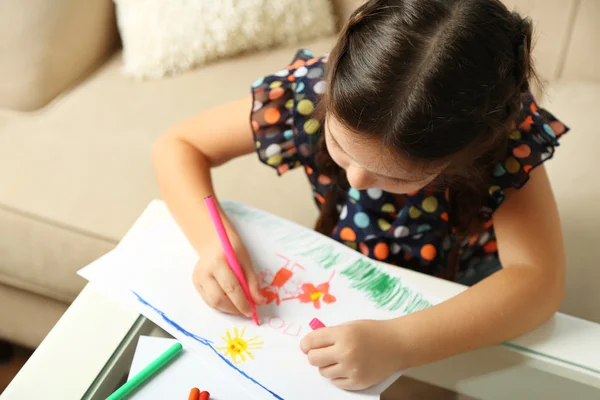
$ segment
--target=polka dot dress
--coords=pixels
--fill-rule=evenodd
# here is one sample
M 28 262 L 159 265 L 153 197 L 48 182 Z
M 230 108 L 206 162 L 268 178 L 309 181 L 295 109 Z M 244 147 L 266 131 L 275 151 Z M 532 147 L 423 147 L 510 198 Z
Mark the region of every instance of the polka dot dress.
M 485 202 L 481 212 L 486 222 L 482 234 L 466 238 L 458 243 L 449 209 L 449 191 L 434 191 L 427 188 L 405 195 L 401 202 L 396 195 L 374 188 L 363 190 L 349 189 L 346 198 L 338 207 L 340 217 L 331 237 L 371 258 L 426 273 L 455 280 L 460 273 L 480 261 L 498 256 L 492 220 L 493 213 L 503 201 L 507 188 L 519 188 L 527 182 L 531 170 L 553 156 L 560 135 L 569 129 L 545 110 L 539 109 L 530 93 L 522 95 L 521 114 L 510 135 L 506 158 L 494 166 Z M 327 57 L 315 57 L 308 50 L 300 50 L 287 68 L 253 82 L 252 89 L 254 102 L 251 118 L 257 152 L 261 161 L 277 170 L 280 175 L 293 168 L 303 167 L 311 184 L 315 203 L 319 206 L 325 202 L 325 195 L 330 188 L 331 179 L 319 171 L 314 160 L 315 148 L 322 135 L 320 121 L 314 117 L 314 112 L 327 87 L 324 77 Z M 451 249 L 458 249 L 459 271 L 448 263 Z

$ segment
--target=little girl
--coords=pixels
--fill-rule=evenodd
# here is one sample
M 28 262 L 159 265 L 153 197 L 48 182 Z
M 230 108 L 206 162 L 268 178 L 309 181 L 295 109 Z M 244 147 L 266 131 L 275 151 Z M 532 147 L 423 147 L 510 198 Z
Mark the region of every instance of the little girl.
M 553 155 L 558 136 L 568 129 L 548 112 L 538 107 L 528 88 L 534 76 L 530 55 L 532 36 L 531 22 L 510 11 L 498 0 L 371 0 L 358 9 L 347 23 L 329 56 L 315 57 L 307 49 L 299 52 L 289 67 L 253 82 L 250 96 L 203 113 L 172 128 L 154 144 L 154 161 L 160 188 L 173 215 L 204 261 L 196 266 L 193 281 L 206 303 L 224 312 L 251 315 L 251 309 L 233 273 L 229 269 L 202 200 L 213 193 L 210 170 L 234 158 L 256 151 L 260 160 L 282 174 L 293 168 L 303 168 L 312 186 L 312 195 L 321 212 L 315 229 L 372 258 L 471 286 L 468 290 L 443 303 L 397 319 L 382 321 L 357 321 L 311 332 L 300 343 L 311 365 L 340 388 L 355 390 L 377 384 L 397 371 L 509 340 L 534 328 L 556 312 L 564 292 L 565 258 L 557 209 L 543 163 Z M 243 243 L 223 214 L 256 303 L 263 303 L 257 279 Z

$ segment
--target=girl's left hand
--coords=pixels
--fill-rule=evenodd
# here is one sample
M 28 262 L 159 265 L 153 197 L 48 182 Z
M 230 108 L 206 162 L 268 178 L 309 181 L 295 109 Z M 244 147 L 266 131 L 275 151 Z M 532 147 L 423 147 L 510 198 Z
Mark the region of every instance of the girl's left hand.
M 383 321 L 365 320 L 358 320 L 332 327 L 318 329 L 306 335 L 301 342 L 301 349 L 308 357 L 309 363 L 318 368 L 321 375 L 329 379 L 338 387 L 348 390 L 361 390 L 380 383 L 404 367 L 402 360 L 402 351 L 397 335 L 392 326 L 394 320 Z

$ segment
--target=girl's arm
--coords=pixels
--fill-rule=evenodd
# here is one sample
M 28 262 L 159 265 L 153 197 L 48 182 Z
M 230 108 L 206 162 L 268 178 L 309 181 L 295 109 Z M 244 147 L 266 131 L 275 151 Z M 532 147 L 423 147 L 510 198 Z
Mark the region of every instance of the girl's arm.
M 201 247 L 208 228 L 212 228 L 211 220 L 204 206 L 204 198 L 209 195 L 215 195 L 209 169 L 223 164 L 232 159 L 253 152 L 254 146 L 249 119 L 252 100 L 249 96 L 206 111 L 171 128 L 153 144 L 153 163 L 161 194 L 174 218 L 182 229 L 190 242 L 197 250 Z
M 536 327 L 556 311 L 563 297 L 565 274 L 565 258 L 557 209 L 545 170 L 542 166 L 532 172 L 529 183 L 519 190 L 512 191 L 493 216 L 501 263 L 504 268 L 458 295 L 442 303 L 418 312 L 387 321 L 355 321 L 328 328 L 319 329 L 306 335 L 301 344 L 302 351 L 306 353 L 310 364 L 319 368 L 320 373 L 341 388 L 353 390 L 362 389 L 381 382 L 397 371 L 433 362 L 461 353 L 497 344 L 520 335 Z
M 201 257 L 193 272 L 192 280 L 197 290 L 208 305 L 224 312 L 252 316 L 252 307 L 235 276 L 227 264 L 204 201 L 205 197 L 214 193 L 210 170 L 236 157 L 250 153 L 254 150 L 249 118 L 252 101 L 250 96 L 242 99 L 214 108 L 173 127 L 158 139 L 153 146 L 153 162 L 161 193 L 172 215 L 192 245 Z M 222 213 L 224 223 L 237 256 L 246 276 L 254 303 L 261 304 L 263 299 L 257 279 L 248 252 L 226 216 Z
M 449 300 L 425 310 L 394 320 L 400 346 L 407 364 L 401 367 L 421 365 L 468 351 L 501 343 L 532 330 L 555 313 L 563 299 L 565 280 L 565 255 L 557 206 L 543 165 L 532 171 L 529 182 L 520 189 L 511 191 L 494 215 L 494 224 L 500 259 L 503 269 Z

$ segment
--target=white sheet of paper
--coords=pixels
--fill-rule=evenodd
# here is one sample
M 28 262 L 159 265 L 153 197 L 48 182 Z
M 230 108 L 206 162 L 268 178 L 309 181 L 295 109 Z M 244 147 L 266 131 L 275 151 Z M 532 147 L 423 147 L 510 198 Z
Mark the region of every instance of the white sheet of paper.
M 248 248 L 265 294 L 271 303 L 258 308 L 262 326 L 256 327 L 250 319 L 220 313 L 207 306 L 196 292 L 191 279 L 193 268 L 199 258 L 174 221 L 170 219 L 155 225 L 139 237 L 131 238 L 116 249 L 81 271 L 82 276 L 131 304 L 139 311 L 175 337 L 187 348 L 191 349 L 258 398 L 303 399 L 309 396 L 334 400 L 375 399 L 399 374 L 380 385 L 363 392 L 350 392 L 341 390 L 319 375 L 317 370 L 308 364 L 306 357 L 299 349 L 300 339 L 310 331 L 308 324 L 313 317 L 318 317 L 328 326 L 359 319 L 390 319 L 425 307 L 435 302 L 396 277 L 384 272 L 368 258 L 324 236 L 264 212 L 234 202 L 223 202 L 222 206 Z
M 236 386 L 227 376 L 220 373 L 209 364 L 202 361 L 197 354 L 185 349 L 180 355 L 140 387 L 129 399 L 138 400 L 187 399 L 191 389 L 195 387 L 210 392 L 211 400 L 250 399 L 249 394 L 240 387 Z M 158 337 L 140 336 L 130 370 L 129 380 L 157 358 L 178 340 Z

